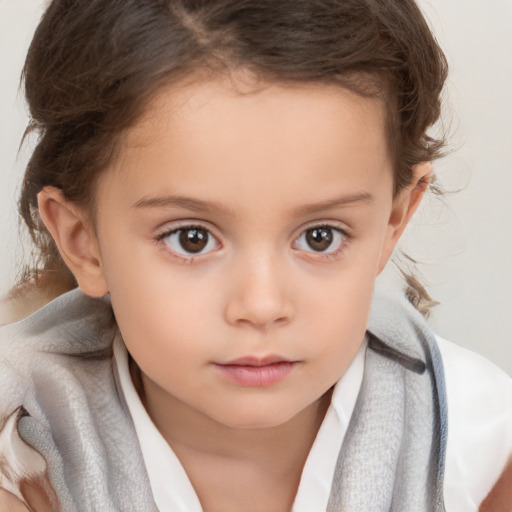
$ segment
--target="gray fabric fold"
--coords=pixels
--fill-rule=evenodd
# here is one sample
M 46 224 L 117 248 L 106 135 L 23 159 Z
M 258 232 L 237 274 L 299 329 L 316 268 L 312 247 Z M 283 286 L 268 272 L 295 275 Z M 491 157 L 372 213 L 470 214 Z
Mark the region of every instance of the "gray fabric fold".
M 30 413 L 19 420 L 18 429 L 22 438 L 46 458 L 51 482 L 65 512 L 157 512 L 136 433 L 112 367 L 111 349 L 116 327 L 109 301 L 88 298 L 77 289 L 60 297 L 27 319 L 0 329 L 0 420 L 22 406 Z M 446 429 L 446 408 L 442 365 L 433 336 L 424 320 L 408 304 L 391 302 L 377 297 L 373 302 L 363 383 L 338 460 L 327 512 L 441 511 Z
M 368 331 L 369 339 L 362 385 L 337 462 L 327 512 L 355 511 L 362 512 L 444 511 L 443 484 L 447 427 L 447 416 L 443 368 L 435 339 L 423 318 L 407 303 L 378 296 L 374 298 Z

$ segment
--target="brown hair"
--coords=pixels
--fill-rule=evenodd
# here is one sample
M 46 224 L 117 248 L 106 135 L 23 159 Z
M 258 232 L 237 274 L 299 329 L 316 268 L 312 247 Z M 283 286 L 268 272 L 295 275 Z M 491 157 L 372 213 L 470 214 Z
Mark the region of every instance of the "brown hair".
M 53 241 L 40 219 L 36 195 L 45 185 L 59 187 L 68 200 L 89 205 L 95 179 L 115 158 L 121 136 L 142 114 L 146 105 L 160 88 L 200 70 L 228 73 L 237 68 L 250 70 L 263 80 L 338 84 L 364 96 L 382 98 L 388 109 L 390 149 L 395 160 L 395 193 L 410 182 L 412 165 L 438 158 L 444 140 L 431 138 L 426 132 L 440 116 L 440 95 L 447 72 L 446 60 L 415 2 L 410 0 L 53 0 L 44 15 L 30 46 L 23 74 L 31 119 L 27 132 L 37 132 L 39 139 L 26 170 L 19 206 L 20 211 L 38 251 L 38 260 L 22 274 L 20 282 L 57 287 L 56 295 L 77 285 L 63 262 Z M 416 284 L 418 301 L 426 295 Z

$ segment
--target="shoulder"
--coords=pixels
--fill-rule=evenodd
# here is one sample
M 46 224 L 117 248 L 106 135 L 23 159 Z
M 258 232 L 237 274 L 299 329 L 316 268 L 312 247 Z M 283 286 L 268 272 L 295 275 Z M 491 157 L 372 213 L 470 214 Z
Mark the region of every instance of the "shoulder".
M 57 298 L 26 318 L 0 327 L 0 419 L 27 401 L 30 396 L 35 396 L 49 385 L 42 386 L 42 382 L 56 382 L 63 379 L 64 375 L 71 374 L 78 378 L 82 375 L 88 376 L 93 361 L 103 361 L 107 372 L 110 364 L 107 356 L 111 353 L 111 344 L 115 330 L 115 324 L 110 306 L 107 301 L 89 298 L 79 291 L 75 290 Z
M 53 282 L 50 276 L 41 273 L 37 281 L 31 280 L 15 286 L 4 296 L 0 298 L 0 326 L 18 322 L 28 317 L 44 307 L 48 303 L 74 289 L 65 282 Z
M 75 289 L 47 302 L 41 298 L 43 306 L 33 312 L 28 311 L 29 315 L 24 317 L 26 311 L 22 311 L 13 303 L 3 303 L 6 312 L 1 316 L 8 317 L 10 323 L 0 326 L 0 355 L 8 358 L 12 350 L 24 350 L 52 354 L 83 355 L 103 349 L 112 341 L 115 321 L 110 304 L 107 298 L 97 299 L 89 297 L 79 290 Z
M 512 380 L 505 372 L 483 357 L 473 352 L 436 336 L 444 367 L 448 411 L 448 433 L 446 459 L 445 490 L 447 510 L 476 510 L 502 472 L 512 451 Z

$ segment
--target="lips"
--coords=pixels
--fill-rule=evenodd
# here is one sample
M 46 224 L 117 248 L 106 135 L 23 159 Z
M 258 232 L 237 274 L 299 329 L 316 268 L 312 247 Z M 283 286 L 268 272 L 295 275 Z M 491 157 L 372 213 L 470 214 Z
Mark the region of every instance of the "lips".
M 232 366 L 230 365 L 249 366 L 258 367 L 280 363 L 286 363 L 290 361 L 280 356 L 274 355 L 270 355 L 261 358 L 254 356 L 250 356 L 237 359 L 225 363 L 225 365 Z
M 252 356 L 237 359 L 221 364 L 214 365 L 218 372 L 227 380 L 240 386 L 247 387 L 264 387 L 276 384 L 286 378 L 295 367 L 297 362 L 287 360 L 279 356 L 272 355 L 261 358 Z

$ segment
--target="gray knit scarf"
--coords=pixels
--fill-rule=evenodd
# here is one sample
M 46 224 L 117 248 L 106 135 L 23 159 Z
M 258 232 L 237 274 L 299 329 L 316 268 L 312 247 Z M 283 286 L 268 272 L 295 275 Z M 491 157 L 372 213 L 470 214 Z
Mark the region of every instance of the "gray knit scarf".
M 44 502 L 48 510 L 68 512 L 157 512 L 137 436 L 112 365 L 112 343 L 116 328 L 109 301 L 89 298 L 77 289 L 60 297 L 26 319 L 0 328 L 0 486 L 13 492 L 30 506 Z M 442 495 L 446 433 L 446 403 L 442 365 L 435 340 L 424 320 L 408 303 L 375 297 L 368 332 L 369 341 L 362 386 L 336 466 L 327 512 L 444 511 Z

